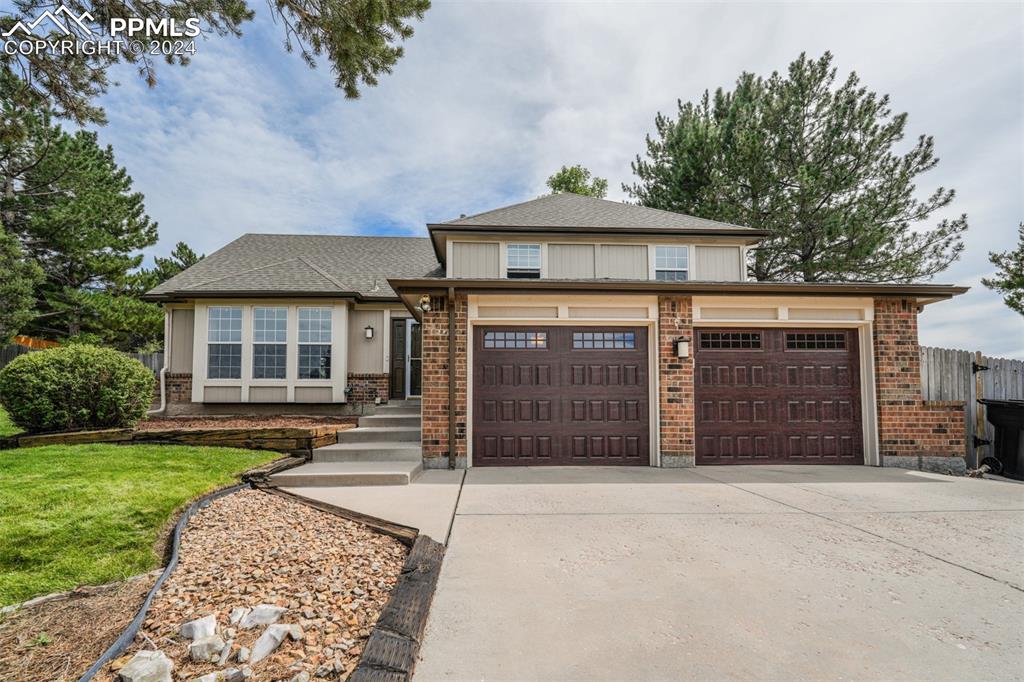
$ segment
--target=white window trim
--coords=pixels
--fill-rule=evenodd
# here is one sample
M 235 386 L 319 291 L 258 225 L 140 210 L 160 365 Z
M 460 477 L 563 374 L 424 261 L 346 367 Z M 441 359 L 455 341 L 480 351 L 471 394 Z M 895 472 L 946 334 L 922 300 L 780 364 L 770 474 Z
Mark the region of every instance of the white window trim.
M 329 306 L 302 305 L 304 306 L 296 306 L 296 317 L 297 321 L 296 332 L 296 348 L 295 359 L 296 369 L 295 378 L 298 385 L 308 385 L 315 386 L 328 384 L 332 382 L 335 376 L 335 324 L 333 312 Z M 299 378 L 298 373 L 299 350 L 301 346 L 310 346 L 331 345 L 331 358 L 330 377 L 326 378 Z M 315 309 L 327 309 L 330 315 L 331 327 L 331 338 L 329 342 L 325 343 L 321 341 L 313 342 L 302 342 L 298 340 L 299 330 L 299 311 L 304 309 L 308 310 Z
M 692 281 L 697 279 L 694 271 L 695 249 L 693 244 L 663 244 L 653 243 L 648 246 L 649 272 L 649 279 L 653 281 L 657 281 L 657 274 L 659 270 L 686 273 L 686 281 Z M 687 268 L 657 268 L 657 250 L 660 248 L 686 248 Z
M 500 249 L 501 260 L 500 269 L 500 274 L 502 279 L 509 279 L 508 272 L 508 258 L 509 256 L 508 247 L 513 246 L 538 246 L 540 264 L 538 270 L 538 275 L 540 279 L 546 278 L 547 246 L 545 242 L 515 241 L 513 242 L 501 242 Z M 525 270 L 522 267 L 518 270 Z M 531 278 L 522 278 L 525 279 L 533 279 Z
M 259 386 L 283 386 L 287 385 L 289 376 L 294 376 L 290 371 L 288 359 L 288 353 L 290 348 L 288 343 L 291 333 L 290 307 L 285 305 L 254 305 L 251 317 L 251 323 L 254 327 L 251 331 L 251 343 L 253 347 L 251 354 L 251 362 L 254 362 L 255 352 L 255 345 L 284 345 L 286 349 L 285 378 L 256 378 L 254 365 L 249 368 L 250 372 L 251 382 Z M 269 342 L 263 341 L 259 342 L 255 341 L 255 308 L 284 308 L 286 312 L 286 338 L 285 342 Z

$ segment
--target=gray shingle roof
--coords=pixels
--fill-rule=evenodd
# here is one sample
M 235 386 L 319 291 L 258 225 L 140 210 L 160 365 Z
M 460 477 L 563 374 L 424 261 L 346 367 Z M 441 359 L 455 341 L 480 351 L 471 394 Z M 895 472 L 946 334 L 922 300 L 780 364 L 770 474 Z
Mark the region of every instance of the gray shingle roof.
M 369 298 L 397 298 L 386 280 L 390 277 L 421 277 L 439 275 L 439 266 L 428 238 L 402 237 L 246 234 L 146 294 L 147 298 L 216 296 L 234 293 L 300 294 L 353 294 Z
M 677 230 L 683 231 L 746 230 L 757 232 L 751 228 L 699 218 L 678 213 L 568 193 L 559 193 L 541 197 L 536 199 L 434 225 L 437 230 L 448 226 L 563 228 Z

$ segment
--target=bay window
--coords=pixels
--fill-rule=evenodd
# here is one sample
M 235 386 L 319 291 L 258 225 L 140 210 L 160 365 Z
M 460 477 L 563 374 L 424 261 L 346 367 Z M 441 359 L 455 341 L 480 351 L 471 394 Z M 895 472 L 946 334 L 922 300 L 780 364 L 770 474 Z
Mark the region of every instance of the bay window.
M 241 346 L 242 312 L 241 307 L 228 307 L 217 306 L 208 308 L 208 379 L 241 379 Z
M 298 308 L 298 379 L 331 379 L 331 345 L 332 339 L 331 308 Z
M 287 325 L 288 309 L 284 307 L 253 307 L 253 379 L 285 379 L 287 375 Z

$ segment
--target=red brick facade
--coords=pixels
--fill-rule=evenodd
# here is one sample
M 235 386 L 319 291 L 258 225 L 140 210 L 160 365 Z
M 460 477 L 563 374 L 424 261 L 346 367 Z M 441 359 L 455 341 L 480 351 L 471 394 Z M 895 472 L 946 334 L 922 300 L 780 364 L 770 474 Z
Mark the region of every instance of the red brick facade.
M 382 402 L 388 402 L 390 385 L 389 374 L 359 374 L 349 373 L 347 379 L 347 386 L 350 390 L 347 402 L 351 404 L 374 404 L 378 397 Z
M 659 373 L 660 441 L 662 466 L 693 466 L 695 453 L 694 410 L 692 299 L 688 297 L 661 297 L 659 301 L 659 331 L 657 364 Z M 690 357 L 685 358 L 676 357 L 676 340 L 683 340 L 691 343 Z
M 426 465 L 433 468 L 447 466 L 450 446 L 448 381 L 450 369 L 448 365 L 448 314 L 444 297 L 432 297 L 431 302 L 432 310 L 423 315 L 422 326 L 422 452 Z M 456 403 L 455 407 L 456 431 L 454 442 L 455 453 L 461 466 L 465 466 L 467 452 L 466 433 L 467 409 L 466 405 L 467 389 L 467 300 L 464 294 L 456 298 L 456 364 L 454 371 L 456 386 Z
M 168 403 L 189 403 L 192 399 L 192 373 L 181 373 L 177 374 L 167 373 L 165 376 L 166 398 Z
M 964 403 L 960 401 L 926 401 L 922 399 L 920 383 L 920 351 L 918 343 L 917 308 L 915 301 L 899 298 L 876 298 L 874 305 L 874 346 L 880 452 L 881 457 L 964 456 Z

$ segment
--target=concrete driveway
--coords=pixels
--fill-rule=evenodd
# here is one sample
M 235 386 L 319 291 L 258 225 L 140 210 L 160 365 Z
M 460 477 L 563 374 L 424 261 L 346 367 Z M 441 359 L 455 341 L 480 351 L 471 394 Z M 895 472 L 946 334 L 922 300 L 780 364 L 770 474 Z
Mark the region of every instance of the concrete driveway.
M 416 676 L 417 680 L 874 679 L 968 680 L 1024 679 L 1024 485 L 865 467 L 788 467 L 674 469 L 475 469 L 468 471 L 461 491 Z

